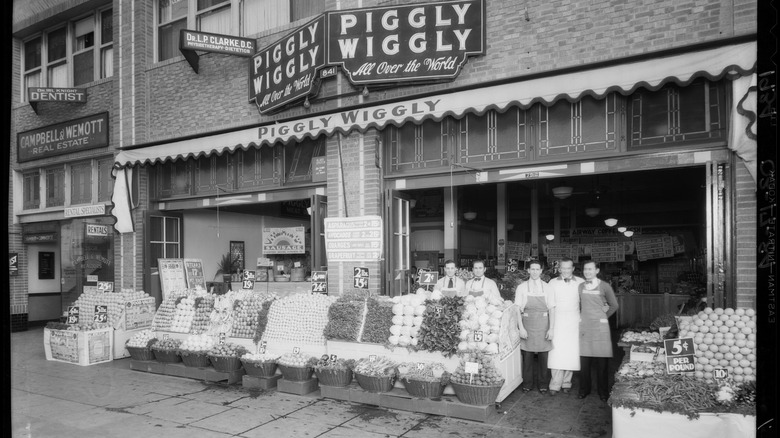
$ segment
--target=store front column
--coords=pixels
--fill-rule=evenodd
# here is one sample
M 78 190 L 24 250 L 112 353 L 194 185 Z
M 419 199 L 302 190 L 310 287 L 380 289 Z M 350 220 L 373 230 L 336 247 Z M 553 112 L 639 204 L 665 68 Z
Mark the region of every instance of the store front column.
M 506 250 L 505 252 L 507 237 L 507 214 L 506 183 L 497 184 L 496 190 L 497 208 L 496 212 L 497 224 L 497 231 L 496 235 L 497 243 L 497 258 L 496 269 L 500 272 L 504 272 L 506 269 Z
M 457 228 L 457 219 L 458 203 L 457 199 L 458 191 L 457 187 L 444 187 L 443 191 L 444 195 L 444 260 L 457 260 L 458 237 Z

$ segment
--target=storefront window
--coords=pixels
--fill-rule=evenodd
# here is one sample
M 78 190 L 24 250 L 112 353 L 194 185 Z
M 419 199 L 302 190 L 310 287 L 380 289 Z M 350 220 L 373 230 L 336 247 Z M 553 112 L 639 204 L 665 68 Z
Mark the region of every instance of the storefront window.
M 311 166 L 313 157 L 325 156 L 325 137 L 315 140 L 308 139 L 299 143 L 289 144 L 284 147 L 285 159 L 285 183 L 292 183 L 311 182 L 312 178 L 312 170 Z
M 698 142 L 721 139 L 725 139 L 726 131 L 725 113 L 723 108 L 724 92 L 722 84 L 710 82 L 702 79 L 684 87 L 673 84 L 668 85 L 657 91 L 639 90 L 630 97 L 630 107 L 629 122 L 630 138 L 629 149 L 640 149 L 646 147 L 668 146 L 677 145 L 681 142 Z
M 495 111 L 489 111 L 483 116 L 469 114 L 460 121 L 459 151 L 462 162 L 469 163 L 511 159 L 527 159 L 527 140 L 526 136 L 527 118 L 526 111 L 516 108 L 511 108 L 502 114 Z
M 56 168 L 46 169 L 46 185 L 45 189 L 46 195 L 46 207 L 63 206 L 65 202 L 65 195 L 64 178 L 65 174 L 63 166 Z
M 72 165 L 70 174 L 71 186 L 71 204 L 82 204 L 92 202 L 91 196 L 92 182 L 92 168 L 90 163 L 86 162 Z
M 111 175 L 112 168 L 114 163 L 113 159 L 105 159 L 101 160 L 98 160 L 98 202 L 110 201 L 113 193 L 114 179 Z
M 61 228 L 62 280 L 63 306 L 67 306 L 78 298 L 85 286 L 96 286 L 95 278 L 99 281 L 114 281 L 114 275 L 113 218 L 101 217 L 87 217 L 63 222 Z
M 26 172 L 23 177 L 23 209 L 36 209 L 40 208 L 40 171 Z
M 398 128 L 394 127 L 389 129 L 390 156 L 390 168 L 392 172 L 444 166 L 448 164 L 448 141 L 447 128 L 450 123 L 446 120 L 439 122 L 429 120 L 420 125 L 408 123 Z
M 257 187 L 267 185 L 273 185 L 275 181 L 274 164 L 274 148 L 270 147 L 262 147 L 260 148 L 251 148 L 237 153 L 238 159 L 238 189 L 244 188 Z
M 149 234 L 150 244 L 150 258 L 152 267 L 157 267 L 157 259 L 162 258 L 180 258 L 181 254 L 180 219 L 176 217 L 152 216 L 150 219 L 150 230 Z
M 221 156 L 201 157 L 195 161 L 195 194 L 217 193 L 219 187 L 223 188 L 232 187 L 233 178 L 231 174 L 232 168 L 231 158 L 229 154 L 224 154 Z
M 540 157 L 586 152 L 610 151 L 616 149 L 617 99 L 616 94 L 610 94 L 604 99 L 598 100 L 588 95 L 573 103 L 565 100 L 560 100 L 551 106 L 538 105 L 540 127 L 538 140 Z

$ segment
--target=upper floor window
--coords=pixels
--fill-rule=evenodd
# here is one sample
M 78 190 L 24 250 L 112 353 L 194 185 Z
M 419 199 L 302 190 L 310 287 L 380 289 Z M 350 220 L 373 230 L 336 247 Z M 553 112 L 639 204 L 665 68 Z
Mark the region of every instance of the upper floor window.
M 22 173 L 21 178 L 24 210 L 34 210 L 53 207 L 66 207 L 72 205 L 97 203 L 110 201 L 113 190 L 113 179 L 111 175 L 111 170 L 114 160 L 110 157 L 29 170 Z
M 157 0 L 157 61 L 163 61 L 179 55 L 179 35 L 181 29 L 189 29 L 210 33 L 251 37 L 269 29 L 273 29 L 298 20 L 315 16 L 327 10 L 335 9 L 336 0 Z
M 28 87 L 65 87 L 80 86 L 100 78 L 113 76 L 113 26 L 112 9 L 93 12 L 89 15 L 48 30 L 24 42 L 23 67 L 24 84 L 22 99 L 26 99 Z

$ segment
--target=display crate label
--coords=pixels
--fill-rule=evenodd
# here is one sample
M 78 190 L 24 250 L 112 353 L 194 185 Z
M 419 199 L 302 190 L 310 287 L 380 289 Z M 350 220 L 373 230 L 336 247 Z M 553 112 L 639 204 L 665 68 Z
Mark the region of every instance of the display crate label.
M 74 331 L 56 330 L 50 330 L 50 337 L 49 341 L 52 359 L 60 360 L 73 363 L 79 363 L 79 345 L 78 332 Z

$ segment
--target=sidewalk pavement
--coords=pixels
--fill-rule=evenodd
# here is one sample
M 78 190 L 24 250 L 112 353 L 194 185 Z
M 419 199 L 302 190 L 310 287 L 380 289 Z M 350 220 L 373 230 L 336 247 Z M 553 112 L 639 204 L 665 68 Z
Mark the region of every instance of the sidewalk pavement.
M 166 438 L 257 437 L 404 437 L 415 438 L 448 436 L 459 437 L 486 437 L 609 438 L 611 434 L 611 409 L 594 394 L 584 399 L 576 398 L 577 382 L 571 394 L 543 395 L 536 391 L 524 393 L 518 388 L 501 403 L 499 411 L 484 423 L 447 417 L 387 409 L 323 398 L 317 391 L 304 397 L 275 391 L 246 390 L 239 384 L 228 385 L 130 370 L 130 358 L 85 367 L 45 359 L 42 327 L 26 331 L 11 334 L 11 414 L 13 437 L 49 437 L 66 438 L 162 436 Z M 611 376 L 620 360 L 620 351 L 610 367 Z

